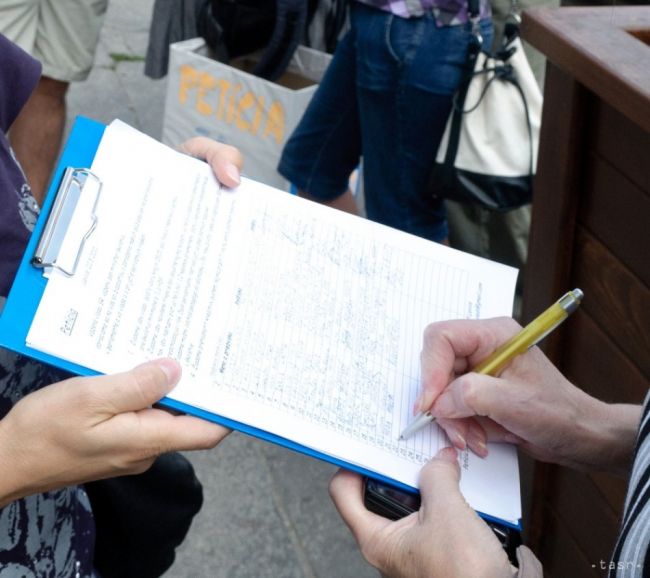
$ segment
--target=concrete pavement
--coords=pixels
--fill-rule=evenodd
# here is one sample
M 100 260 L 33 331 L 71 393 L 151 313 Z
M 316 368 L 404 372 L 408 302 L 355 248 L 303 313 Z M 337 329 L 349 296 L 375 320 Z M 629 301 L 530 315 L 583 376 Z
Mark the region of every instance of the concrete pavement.
M 378 574 L 363 561 L 349 532 L 339 518 L 327 495 L 327 483 L 336 468 L 317 460 L 235 433 L 213 451 L 189 454 L 204 485 L 205 504 L 195 521 L 186 540 L 177 553 L 177 560 L 164 578 L 374 578 Z M 109 9 L 104 26 L 94 68 L 88 81 L 71 86 L 68 102 L 69 119 L 80 114 L 105 122 L 118 118 L 157 138 L 161 135 L 166 80 L 153 81 L 144 76 L 142 59 L 145 55 L 153 0 L 110 0 Z

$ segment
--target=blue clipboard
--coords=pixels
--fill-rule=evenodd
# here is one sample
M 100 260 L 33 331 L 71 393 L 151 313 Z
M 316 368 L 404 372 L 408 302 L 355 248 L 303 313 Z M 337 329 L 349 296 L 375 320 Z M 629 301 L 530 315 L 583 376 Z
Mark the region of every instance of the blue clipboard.
M 42 268 L 33 264 L 34 257 L 58 196 L 64 192 L 66 171 L 71 167 L 82 169 L 91 167 L 106 127 L 102 123 L 83 117 L 77 117 L 55 172 L 38 220 L 35 226 L 4 308 L 0 315 L 0 346 L 78 375 L 98 375 L 96 371 L 26 346 L 26 338 L 47 284 Z M 417 494 L 417 489 L 353 464 L 317 451 L 293 441 L 246 424 L 223 417 L 169 398 L 163 398 L 158 405 L 201 418 L 353 471 L 409 492 Z M 521 529 L 521 525 L 480 513 L 482 517 L 516 529 Z
M 40 215 L 31 236 L 4 308 L 0 316 L 0 345 L 6 348 L 76 374 L 93 376 L 96 372 L 31 348 L 26 345 L 26 337 L 48 281 L 43 275 L 43 270 L 31 264 L 55 200 L 64 174 L 67 167 L 90 167 L 104 132 L 106 125 L 80 116 L 74 124 L 69 138 L 54 173 L 50 187 L 44 200 Z

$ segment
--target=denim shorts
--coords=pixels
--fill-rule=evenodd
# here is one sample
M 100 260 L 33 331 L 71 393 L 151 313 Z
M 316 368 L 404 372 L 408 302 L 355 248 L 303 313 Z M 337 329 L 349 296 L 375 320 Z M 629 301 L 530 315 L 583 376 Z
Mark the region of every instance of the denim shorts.
M 471 36 L 472 24 L 438 27 L 432 12 L 418 18 L 401 18 L 384 11 L 353 2 L 351 12 L 351 29 L 341 41 L 322 81 L 299 124 L 285 146 L 278 168 L 279 172 L 299 189 L 318 199 L 331 201 L 346 191 L 350 174 L 363 156 L 364 193 L 367 216 L 373 220 L 436 241 L 446 238 L 448 233 L 443 205 L 425 192 L 429 173 L 451 108 L 453 95 L 461 81 Z M 492 40 L 492 22 L 488 19 L 480 22 L 484 45 L 490 47 Z

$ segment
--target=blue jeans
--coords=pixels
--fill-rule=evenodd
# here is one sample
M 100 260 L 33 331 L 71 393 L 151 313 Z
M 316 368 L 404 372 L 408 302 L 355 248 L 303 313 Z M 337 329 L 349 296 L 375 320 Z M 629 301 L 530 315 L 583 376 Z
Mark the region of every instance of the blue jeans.
M 278 170 L 299 189 L 318 199 L 331 201 L 346 191 L 350 174 L 363 156 L 364 193 L 367 216 L 373 220 L 436 241 L 447 238 L 447 227 L 443 205 L 426 194 L 426 184 L 451 107 L 452 98 L 461 80 L 471 35 L 471 24 L 454 26 L 438 27 L 431 13 L 419 18 L 403 19 L 384 11 L 353 2 L 351 13 L 351 29 L 340 43 L 325 75 L 301 121 L 285 146 Z M 485 46 L 490 47 L 492 39 L 492 21 L 485 20 L 480 23 Z

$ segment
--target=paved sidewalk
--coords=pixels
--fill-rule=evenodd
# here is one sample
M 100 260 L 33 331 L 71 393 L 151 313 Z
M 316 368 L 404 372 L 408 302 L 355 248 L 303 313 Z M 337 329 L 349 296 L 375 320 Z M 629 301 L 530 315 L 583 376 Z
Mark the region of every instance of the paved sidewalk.
M 327 495 L 327 484 L 335 468 L 322 462 L 234 433 L 214 451 L 189 455 L 205 487 L 205 505 L 195 521 L 173 567 L 165 574 L 165 578 L 357 578 L 374 577 L 378 574 L 363 561 L 348 530 L 340 520 Z M 157 138 L 161 136 L 166 81 L 153 81 L 143 76 L 143 59 L 145 55 L 153 0 L 110 0 L 109 12 L 104 26 L 95 66 L 88 81 L 72 85 L 68 101 L 70 119 L 79 113 L 104 122 L 118 118 Z

